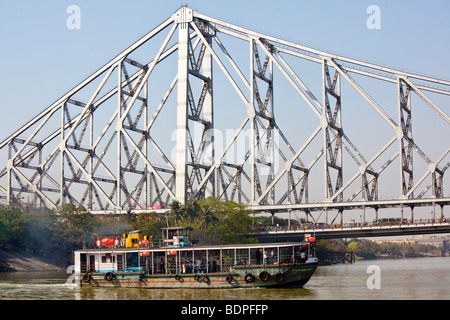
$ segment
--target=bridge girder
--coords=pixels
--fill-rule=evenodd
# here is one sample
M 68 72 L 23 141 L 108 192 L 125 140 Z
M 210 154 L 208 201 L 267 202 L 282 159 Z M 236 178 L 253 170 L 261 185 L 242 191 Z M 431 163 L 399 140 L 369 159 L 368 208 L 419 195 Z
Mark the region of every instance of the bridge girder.
M 185 204 L 191 198 L 199 199 L 210 196 L 242 202 L 253 208 L 263 207 L 307 210 L 312 201 L 322 203 L 322 209 L 331 203 L 348 210 L 357 207 L 354 202 L 364 202 L 369 208 L 379 202 L 380 182 L 394 178 L 400 187 L 389 195 L 399 204 L 417 200 L 431 205 L 436 200 L 445 199 L 444 190 L 448 189 L 444 175 L 450 164 L 450 149 L 448 136 L 439 137 L 439 154 L 428 155 L 414 138 L 421 133 L 412 132 L 413 113 L 412 96 L 429 107 L 448 128 L 450 118 L 437 102 L 450 96 L 450 81 L 401 71 L 318 50 L 234 25 L 205 15 L 183 6 L 165 21 L 67 93 L 0 144 L 3 168 L 0 172 L 0 196 L 8 203 L 31 201 L 35 204 L 55 208 L 66 202 L 82 205 L 91 211 L 120 212 L 130 209 L 166 208 L 175 200 Z M 353 91 L 389 129 L 391 134 L 380 147 L 370 146 L 370 151 L 361 151 L 344 126 L 346 94 Z M 396 115 L 382 108 L 364 87 L 365 79 L 392 85 L 398 101 L 390 101 L 396 111 Z M 314 129 L 293 128 L 300 132 L 309 132 L 304 139 L 288 133 L 295 130 L 281 126 L 280 114 L 296 119 L 308 118 Z M 218 138 L 226 133 L 216 124 L 228 116 L 238 122 L 220 148 Z M 282 95 L 286 86 L 295 93 L 299 107 L 289 109 L 291 101 L 276 104 L 276 91 Z M 312 75 L 314 84 L 297 65 L 297 60 L 306 65 L 320 66 L 320 71 Z M 319 199 L 311 199 L 312 184 L 321 181 L 322 194 Z M 421 172 L 416 169 L 417 159 L 425 165 Z M 236 42 L 244 53 L 235 54 Z M 225 85 L 229 91 L 217 98 Z M 392 176 L 388 169 L 394 171 L 398 178 Z M 165 114 L 170 121 L 161 119 Z

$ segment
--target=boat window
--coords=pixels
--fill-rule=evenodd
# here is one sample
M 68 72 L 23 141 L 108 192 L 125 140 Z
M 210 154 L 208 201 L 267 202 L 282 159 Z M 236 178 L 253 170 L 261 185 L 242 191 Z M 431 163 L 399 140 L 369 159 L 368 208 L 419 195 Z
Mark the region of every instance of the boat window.
M 233 249 L 226 249 L 222 250 L 222 262 L 221 260 L 222 266 L 222 272 L 231 272 L 233 267 L 235 264 L 235 258 L 234 253 L 235 255 L 235 250 Z
M 196 250 L 194 253 L 194 272 L 197 273 L 206 273 L 207 262 L 207 258 L 206 254 L 207 254 L 206 250 Z
M 207 271 L 210 272 L 219 272 L 220 270 L 220 250 L 208 250 L 208 260 Z
M 126 265 L 128 269 L 133 268 L 138 268 L 138 253 L 136 252 L 132 252 L 134 253 L 126 253 Z
M 180 256 L 181 272 L 184 273 L 193 273 L 194 268 L 193 253 L 192 251 L 182 251 L 180 252 Z
M 291 247 L 280 247 L 279 250 L 280 254 L 279 255 L 279 263 L 292 263 L 293 261 L 293 248 Z
M 114 264 L 115 260 L 115 256 L 112 256 L 111 253 L 106 253 L 106 255 L 101 256 L 101 259 L 102 263 L 109 263 L 113 262 Z
M 250 251 L 249 249 L 236 249 L 236 265 L 246 265 L 250 263 L 249 259 Z
M 166 273 L 165 262 L 165 252 L 154 252 L 153 257 L 153 273 L 159 274 L 163 274 Z
M 87 271 L 88 270 L 87 267 L 87 257 L 86 253 L 81 253 L 80 256 L 80 267 L 81 273 L 83 273 Z

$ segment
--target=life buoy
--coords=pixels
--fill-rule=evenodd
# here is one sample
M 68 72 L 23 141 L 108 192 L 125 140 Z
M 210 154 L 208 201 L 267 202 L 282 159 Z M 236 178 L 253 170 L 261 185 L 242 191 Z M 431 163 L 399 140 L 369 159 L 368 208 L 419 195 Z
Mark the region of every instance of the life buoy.
M 259 276 L 260 280 L 264 282 L 268 281 L 270 277 L 270 274 L 266 271 L 262 271 Z
M 245 282 L 248 283 L 252 283 L 254 281 L 255 277 L 251 274 L 246 274 L 244 278 Z
M 112 281 L 113 280 L 115 276 L 112 272 L 108 272 L 105 276 L 105 280 L 110 281 Z
M 92 277 L 88 274 L 84 274 L 82 278 L 82 282 L 88 283 L 89 281 L 90 283 L 91 278 Z
M 209 277 L 206 275 L 203 277 L 203 282 L 205 283 L 209 283 L 210 281 Z
M 278 272 L 275 276 L 276 281 L 281 282 L 284 280 L 284 274 L 283 274 L 279 272 L 279 274 Z
M 234 278 L 230 275 L 227 275 L 226 277 L 226 281 L 229 283 L 231 283 L 233 279 Z

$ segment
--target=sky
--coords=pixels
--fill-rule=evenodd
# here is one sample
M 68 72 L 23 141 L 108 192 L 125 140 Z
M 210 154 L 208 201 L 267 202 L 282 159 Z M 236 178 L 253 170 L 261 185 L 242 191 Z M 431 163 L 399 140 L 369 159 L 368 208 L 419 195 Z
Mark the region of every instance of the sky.
M 174 1 L 107 1 L 103 0 L 87 1 L 74 0 L 68 1 L 45 0 L 41 1 L 20 0 L 3 2 L 0 15 L 1 65 L 0 93 L 2 97 L 0 109 L 3 113 L 11 109 L 22 110 L 0 119 L 3 138 L 14 131 L 28 119 L 37 114 L 116 55 L 167 18 L 184 3 L 202 13 L 261 32 L 327 51 L 383 65 L 443 78 L 450 78 L 450 65 L 445 62 L 450 48 L 448 15 L 450 11 L 450 2 L 443 0 L 423 1 L 385 0 L 356 1 L 352 0 L 334 1 L 327 0 L 313 1 L 250 1 L 246 0 L 216 1 L 191 0 L 182 2 Z M 69 30 L 65 24 L 70 15 L 65 11 L 72 4 L 79 6 L 81 15 L 80 29 Z M 366 11 L 369 6 L 375 4 L 380 8 L 381 28 L 370 30 L 365 23 L 370 16 Z
M 0 113 L 0 141 L 4 139 L 130 45 L 173 14 L 183 4 L 209 16 L 264 33 L 318 49 L 394 68 L 450 80 L 450 65 L 446 60 L 450 51 L 450 24 L 448 20 L 450 5 L 449 0 L 417 1 L 356 0 L 278 1 L 263 0 L 259 1 L 239 0 L 220 1 L 212 0 L 159 1 L 71 0 L 43 0 L 39 1 L 17 0 L 2 3 L 0 15 L 0 38 L 1 44 L 0 63 Z M 80 8 L 80 29 L 68 29 L 67 22 L 71 14 L 66 11 L 72 4 Z M 380 10 L 379 29 L 369 29 L 367 22 L 371 15 L 366 9 L 375 4 Z M 448 103 L 445 112 L 449 113 Z

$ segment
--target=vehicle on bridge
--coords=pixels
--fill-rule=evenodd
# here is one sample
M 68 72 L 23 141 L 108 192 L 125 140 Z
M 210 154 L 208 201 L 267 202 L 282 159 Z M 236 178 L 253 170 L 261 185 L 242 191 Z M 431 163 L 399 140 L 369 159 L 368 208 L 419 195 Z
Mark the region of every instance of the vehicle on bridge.
M 379 226 L 394 225 L 398 225 L 407 224 L 408 223 L 407 219 L 403 218 L 381 218 L 379 219 L 374 219 L 372 225 L 375 226 Z

